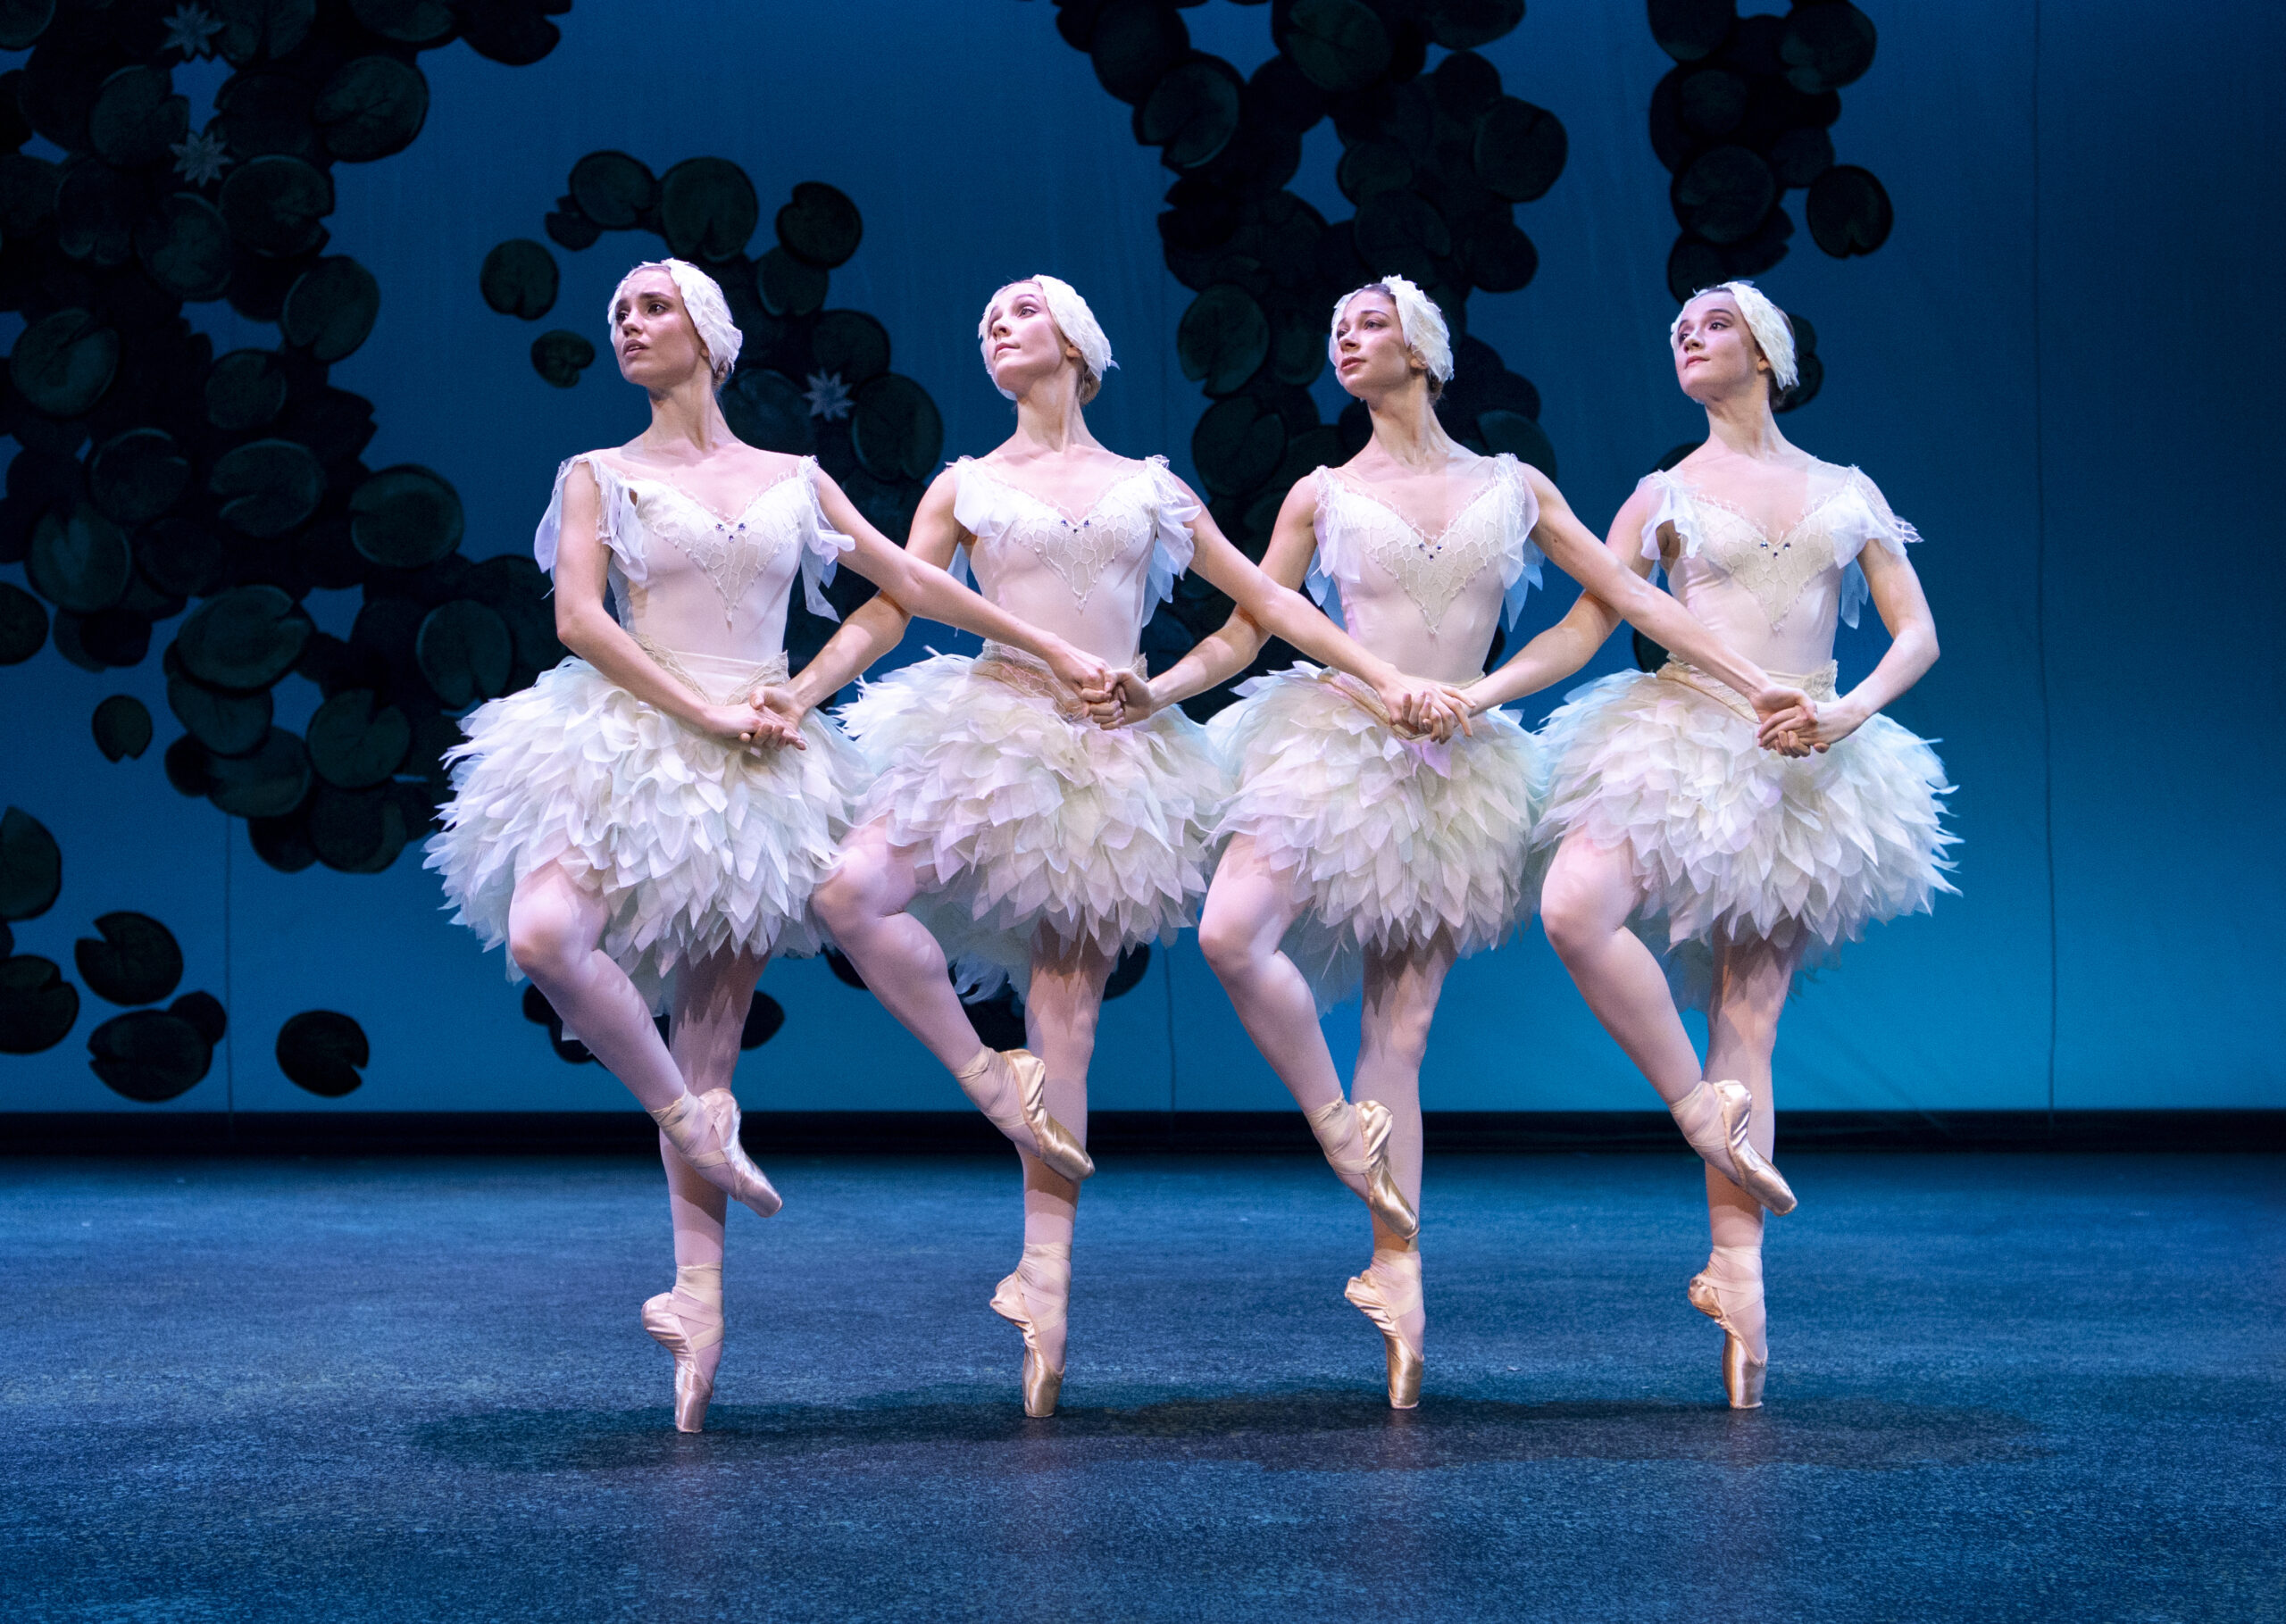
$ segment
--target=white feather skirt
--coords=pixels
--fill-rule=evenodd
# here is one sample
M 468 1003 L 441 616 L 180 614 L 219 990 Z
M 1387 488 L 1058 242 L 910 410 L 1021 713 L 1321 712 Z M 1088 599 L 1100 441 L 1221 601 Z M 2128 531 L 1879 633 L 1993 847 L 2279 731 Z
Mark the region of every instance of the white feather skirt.
M 1244 685 L 1241 699 L 1213 718 L 1207 730 L 1238 783 L 1218 829 L 1223 837 L 1247 836 L 1271 869 L 1287 876 L 1303 912 L 1282 945 L 1326 1010 L 1358 988 L 1367 952 L 1411 950 L 1447 937 L 1463 956 L 1496 945 L 1531 913 L 1538 896 L 1532 838 L 1542 779 L 1539 743 L 1510 717 L 1498 711 L 1474 719 L 1474 732 L 1441 744 L 1402 738 L 1383 718 L 1368 690 L 1351 679 L 1305 664 Z
M 1830 960 L 1841 943 L 1857 939 L 1867 924 L 1930 909 L 1935 893 L 1952 892 L 1940 798 L 1952 789 L 1930 744 L 1879 714 L 1825 754 L 1790 759 L 1760 746 L 1748 702 L 1700 672 L 1672 663 L 1657 674 L 1616 673 L 1574 690 L 1540 730 L 1554 777 L 1539 837 L 1548 849 L 1576 830 L 1606 849 L 1626 849 L 1648 898 L 1640 921 L 1655 947 L 1661 934 L 1671 949 L 1710 948 L 1721 940 L 1759 939 L 1784 945 L 1806 933 L 1806 966 Z M 1825 698 L 1834 693 L 1832 668 L 1807 678 L 1775 678 Z M 1698 976 L 1685 970 L 1682 983 L 1697 993 Z
M 830 720 L 813 713 L 804 723 L 805 750 L 779 747 L 757 751 L 692 730 L 572 658 L 545 672 L 531 687 L 482 705 L 462 722 L 467 739 L 448 754 L 455 793 L 428 846 L 426 866 L 441 871 L 447 902 L 490 948 L 505 941 L 511 895 L 523 877 L 551 862 L 597 888 L 610 913 L 604 947 L 655 1009 L 663 1009 L 677 967 L 727 949 L 798 954 L 816 953 L 822 940 L 807 912 L 811 892 L 835 867 L 853 796 L 864 779 L 863 760 Z
M 981 658 L 938 654 L 870 683 L 838 715 L 874 773 L 856 821 L 882 821 L 892 844 L 914 851 L 922 890 L 909 910 L 933 931 L 954 964 L 966 996 L 993 990 L 1012 976 L 1023 992 L 1035 943 L 1067 950 L 1084 942 L 1110 957 L 1145 941 L 1170 942 L 1195 919 L 1212 864 L 1211 833 L 1227 784 L 1202 729 L 1178 711 L 1164 711 L 1137 726 L 1105 731 L 1064 701 L 1044 667 L 1018 653 L 989 647 Z

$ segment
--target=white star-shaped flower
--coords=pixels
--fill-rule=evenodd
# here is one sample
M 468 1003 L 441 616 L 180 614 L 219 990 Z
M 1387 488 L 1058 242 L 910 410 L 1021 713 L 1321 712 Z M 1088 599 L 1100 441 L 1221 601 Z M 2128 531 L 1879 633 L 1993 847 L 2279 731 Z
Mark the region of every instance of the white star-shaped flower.
M 219 132 L 211 130 L 190 134 L 184 142 L 171 145 L 170 149 L 176 156 L 175 171 L 192 185 L 203 185 L 218 179 L 231 160 L 228 154 L 226 141 Z
M 808 375 L 806 396 L 810 415 L 831 421 L 848 415 L 852 409 L 851 393 L 839 375 L 822 371 Z
M 222 29 L 222 21 L 198 4 L 179 4 L 174 12 L 164 20 L 167 31 L 162 48 L 176 50 L 186 60 L 213 55 L 213 36 Z

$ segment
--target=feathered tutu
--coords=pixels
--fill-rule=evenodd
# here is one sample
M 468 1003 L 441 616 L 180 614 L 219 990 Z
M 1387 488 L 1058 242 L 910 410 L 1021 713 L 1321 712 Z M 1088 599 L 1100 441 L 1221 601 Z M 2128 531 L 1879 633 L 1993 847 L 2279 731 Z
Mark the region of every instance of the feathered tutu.
M 838 715 L 874 772 L 856 821 L 883 820 L 892 844 L 914 850 L 922 890 L 910 909 L 939 938 L 971 995 L 1028 974 L 1033 942 L 1044 935 L 1067 946 L 1086 941 L 1109 957 L 1143 941 L 1168 941 L 1194 920 L 1211 864 L 1211 831 L 1226 784 L 1202 729 L 1172 709 L 1132 727 L 1106 731 L 1067 703 L 1044 664 L 990 644 L 980 658 L 938 654 L 872 682 Z
M 1662 921 L 1671 948 L 1748 937 L 1784 944 L 1806 932 L 1806 964 L 1831 957 L 1840 943 L 1859 938 L 1866 924 L 1930 909 L 1934 894 L 1952 891 L 1940 797 L 1952 789 L 1931 745 L 1880 714 L 1823 754 L 1792 759 L 1761 747 L 1749 702 L 1693 668 L 1672 662 L 1656 674 L 1616 673 L 1574 690 L 1540 730 L 1554 777 L 1539 838 L 1550 849 L 1576 829 L 1606 849 L 1626 848 L 1647 894 L 1644 921 Z M 1773 677 L 1822 699 L 1834 696 L 1834 667 L 1806 678 Z
M 603 947 L 657 1010 L 677 966 L 729 948 L 797 954 L 816 953 L 821 940 L 807 914 L 811 892 L 835 867 L 853 796 L 864 779 L 863 760 L 831 722 L 813 712 L 802 726 L 807 749 L 748 747 L 697 732 L 622 689 L 575 658 L 546 671 L 531 687 L 483 705 L 463 721 L 467 739 L 447 754 L 456 794 L 442 813 L 444 828 L 429 841 L 426 866 L 441 870 L 447 901 L 489 948 L 505 940 L 511 895 L 521 879 L 551 861 L 598 888 L 610 913 Z
M 1463 956 L 1497 945 L 1531 912 L 1538 896 L 1532 835 L 1541 787 L 1540 751 L 1533 737 L 1499 711 L 1474 719 L 1474 733 L 1440 743 L 1401 738 L 1356 679 L 1306 664 L 1245 684 L 1242 699 L 1213 718 L 1207 732 L 1239 784 L 1218 828 L 1222 837 L 1249 836 L 1271 868 L 1288 874 L 1304 910 L 1283 947 L 1309 979 L 1322 1011 L 1358 988 L 1366 950 L 1419 946 L 1446 934 Z

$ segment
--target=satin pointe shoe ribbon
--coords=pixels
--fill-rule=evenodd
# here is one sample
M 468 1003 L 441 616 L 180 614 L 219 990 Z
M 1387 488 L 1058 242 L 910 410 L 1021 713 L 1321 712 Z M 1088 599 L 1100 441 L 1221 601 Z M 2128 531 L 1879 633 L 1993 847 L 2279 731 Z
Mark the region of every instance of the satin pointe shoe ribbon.
M 1043 1331 L 1064 1329 L 1068 1312 L 1072 1248 L 1069 1243 L 1033 1243 L 1025 1245 L 1018 1268 L 1000 1281 L 989 1303 L 994 1312 L 1021 1328 L 1026 1348 L 1021 1378 L 1023 1410 L 1028 1418 L 1041 1419 L 1055 1415 L 1064 1374 L 1064 1364 L 1048 1365 L 1041 1347 Z
M 1364 1201 L 1384 1227 L 1402 1239 L 1412 1240 L 1419 1230 L 1418 1216 L 1397 1184 L 1387 1158 L 1386 1146 L 1394 1121 L 1384 1104 L 1368 1100 L 1353 1107 L 1347 1100 L 1336 1098 L 1305 1116 L 1329 1163 Z
M 701 1370 L 697 1355 L 721 1344 L 724 1336 L 721 1263 L 678 1267 L 675 1287 L 645 1301 L 641 1315 L 644 1329 L 670 1352 L 673 1358 L 675 1421 L 679 1432 L 700 1433 L 713 1389 L 713 1377 Z

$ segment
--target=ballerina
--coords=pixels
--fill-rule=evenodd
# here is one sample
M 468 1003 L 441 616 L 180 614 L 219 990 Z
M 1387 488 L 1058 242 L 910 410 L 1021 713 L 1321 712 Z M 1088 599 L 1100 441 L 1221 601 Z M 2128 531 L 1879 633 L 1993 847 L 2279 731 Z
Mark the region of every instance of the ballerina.
M 864 763 L 838 730 L 816 716 L 793 720 L 755 702 L 757 691 L 787 679 L 783 629 L 797 573 L 813 612 L 834 613 L 822 591 L 840 558 L 914 609 L 1027 648 L 1074 684 L 1108 679 L 1102 664 L 1028 627 L 882 538 L 812 459 L 756 450 L 734 438 L 715 399 L 742 344 L 718 286 L 693 265 L 674 260 L 637 266 L 613 294 L 608 321 L 621 374 L 649 396 L 650 427 L 622 448 L 583 454 L 562 464 L 534 550 L 555 580 L 557 633 L 572 654 L 524 690 L 481 706 L 463 722 L 468 738 L 450 753 L 455 792 L 428 848 L 449 900 L 488 947 L 507 942 L 510 980 L 530 975 L 572 1033 L 630 1089 L 659 1125 L 674 1228 L 676 1286 L 643 1305 L 645 1328 L 674 1355 L 677 1428 L 700 1430 L 721 1353 L 722 1231 L 727 1196 L 770 1217 L 781 1199 L 742 1149 L 731 1078 L 755 982 L 772 952 L 816 952 L 808 900 L 832 865 Z M 652 1020 L 672 1000 L 672 1048 Z
M 1548 937 L 1601 1022 L 1652 1083 L 1706 1162 L 1712 1254 L 1686 1295 L 1724 1331 L 1721 1373 L 1731 1407 L 1758 1407 L 1769 1363 L 1761 1251 L 1765 1212 L 1786 1213 L 1796 1198 L 1773 1165 L 1772 1059 L 1781 1007 L 1806 954 L 1827 956 L 1871 922 L 1929 909 L 1949 869 L 1940 797 L 1951 788 L 1930 745 L 1879 712 L 1925 673 L 1939 654 L 1933 620 L 1905 546 L 1920 539 L 1862 471 L 1823 462 L 1789 443 L 1776 426 L 1771 401 L 1798 378 L 1787 318 L 1749 283 L 1733 280 L 1693 296 L 1670 329 L 1679 384 L 1707 412 L 1708 439 L 1670 471 L 1647 476 L 1614 521 L 1609 552 L 1639 576 L 1664 566 L 1673 594 L 1691 612 L 1807 696 L 1793 712 L 1754 716 L 1729 679 L 1685 648 L 1656 673 L 1614 674 L 1575 691 L 1542 729 L 1555 778 L 1541 840 L 1555 850 L 1541 907 Z M 1497 705 L 1560 679 L 1581 667 L 1617 623 L 1606 605 L 1584 595 L 1570 614 L 1469 693 L 1473 704 Z M 1892 642 L 1865 681 L 1839 695 L 1832 654 L 1837 620 L 1854 626 L 1869 591 Z M 1711 1037 L 1703 1068 L 1679 1017 L 1668 976 L 1629 922 L 1662 921 L 1679 980 L 1701 979 Z
M 1371 1210 L 1373 1257 L 1345 1293 L 1383 1335 L 1389 1403 L 1409 1409 L 1419 1401 L 1425 1326 L 1418 1237 L 1422 1157 L 1419 1074 L 1443 979 L 1456 959 L 1499 944 L 1531 911 L 1528 864 L 1540 774 L 1535 741 L 1511 718 L 1496 711 L 1450 739 L 1422 738 L 1347 677 L 1303 665 L 1249 683 L 1209 727 L 1238 780 L 1220 831 L 1228 840 L 1205 906 L 1199 942 L 1252 1038 L 1297 1099 L 1335 1173 Z M 1322 467 L 1297 484 L 1281 506 L 1263 565 L 1273 579 L 1309 588 L 1366 648 L 1407 670 L 1448 685 L 1480 679 L 1496 629 L 1514 621 L 1548 553 L 1590 589 L 1760 695 L 1768 684 L 1673 603 L 1613 564 L 1545 475 L 1509 456 L 1481 457 L 1448 438 L 1433 406 L 1453 369 L 1448 328 L 1437 307 L 1406 279 L 1389 276 L 1337 303 L 1328 346 L 1339 383 L 1371 412 L 1372 440 L 1339 471 Z M 1128 716 L 1147 716 L 1246 667 L 1265 636 L 1244 608 L 1159 679 L 1118 678 Z M 1346 1098 L 1318 1017 L 1363 985 L 1354 1102 Z
M 1085 1147 L 1086 1085 L 1104 984 L 1123 950 L 1174 937 L 1203 896 L 1224 776 L 1200 728 L 1176 712 L 1108 731 L 1023 654 L 990 644 L 978 658 L 937 655 L 871 684 L 839 714 L 878 771 L 835 873 L 815 894 L 817 913 L 886 1007 L 924 1044 L 1020 1151 L 1025 1214 L 1022 1261 L 998 1287 L 991 1305 L 1024 1334 L 1022 1397 L 1028 1415 L 1053 1414 L 1064 1376 L 1072 1241 L 1080 1183 L 1094 1170 Z M 1039 275 L 999 289 L 979 326 L 981 355 L 996 387 L 1016 404 L 1015 434 L 983 459 L 961 458 L 934 482 L 917 510 L 909 546 L 930 562 L 953 563 L 962 549 L 986 594 L 1119 669 L 1135 670 L 1143 622 L 1193 564 L 1264 625 L 1360 678 L 1393 711 L 1458 720 L 1458 697 L 1411 679 L 1346 638 L 1296 594 L 1268 580 L 1229 543 L 1163 458 L 1124 459 L 1095 441 L 1081 413 L 1113 364 L 1109 344 L 1082 298 L 1059 279 Z M 877 598 L 830 642 L 796 691 L 813 701 L 900 633 L 901 616 Z M 1021 977 L 1030 1048 L 997 1053 L 981 1044 L 947 974 L 947 953 L 971 990 Z M 1089 690 L 1109 714 L 1117 712 L 1109 677 Z

